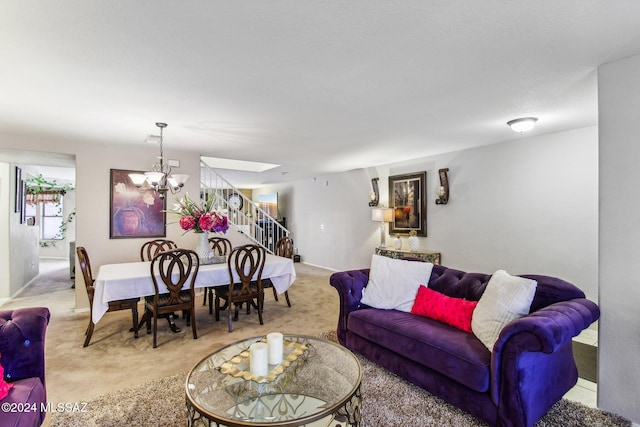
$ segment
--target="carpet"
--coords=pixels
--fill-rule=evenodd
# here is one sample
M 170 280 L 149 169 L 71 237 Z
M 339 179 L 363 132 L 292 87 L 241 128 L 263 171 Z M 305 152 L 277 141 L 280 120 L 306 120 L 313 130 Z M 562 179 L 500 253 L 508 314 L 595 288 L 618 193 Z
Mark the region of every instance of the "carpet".
M 363 358 L 359 357 L 363 370 L 362 389 L 362 426 L 412 427 L 435 426 L 486 426 L 482 422 Z M 104 427 L 151 425 L 161 427 L 185 426 L 184 399 L 184 387 L 186 372 L 149 382 L 142 385 L 103 395 L 87 402 L 86 412 L 53 413 L 51 423 L 53 427 L 95 426 Z M 621 417 L 563 399 L 557 403 L 535 426 L 540 427 L 552 427 L 631 426 L 631 422 Z M 326 334 L 324 338 L 336 338 L 334 332 L 332 337 Z
M 574 358 L 578 369 L 579 377 L 592 382 L 597 383 L 597 347 L 579 342 L 573 341 L 572 345 L 573 349 Z

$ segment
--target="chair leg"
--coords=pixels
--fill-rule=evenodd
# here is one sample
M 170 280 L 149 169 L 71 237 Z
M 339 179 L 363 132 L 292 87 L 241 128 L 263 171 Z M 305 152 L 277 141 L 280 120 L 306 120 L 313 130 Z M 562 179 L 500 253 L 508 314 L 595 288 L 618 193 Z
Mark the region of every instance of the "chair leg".
M 147 307 L 146 310 L 145 314 L 146 318 L 146 324 L 147 334 L 150 334 L 151 332 L 151 318 L 153 315 L 153 314 Z
M 132 311 L 132 315 L 134 334 L 134 338 L 138 338 L 139 337 L 138 330 L 138 312 L 137 305 L 133 305 L 131 311 Z
M 186 316 L 186 326 L 190 326 L 191 324 L 191 311 L 193 310 L 185 310 L 183 311 L 185 318 Z
M 216 294 L 215 303 L 215 320 L 218 321 L 220 320 L 220 299 Z
M 208 292 L 209 308 L 209 314 L 212 314 L 212 307 L 213 295 L 214 291 L 213 288 L 208 288 Z
M 202 289 L 204 289 L 204 293 L 203 304 L 201 305 L 205 306 L 207 303 L 207 295 L 209 291 L 209 288 L 207 287 L 206 287 Z
M 275 301 L 278 302 L 278 297 L 275 287 L 272 287 L 272 289 Z
M 258 295 L 258 308 L 257 308 L 259 319 L 260 325 L 263 325 L 263 319 L 262 315 L 264 299 L 264 292 L 263 292 L 259 294 Z
M 194 309 L 190 310 L 190 315 L 191 321 L 190 321 L 192 328 L 193 338 L 195 339 L 199 338 L 197 336 L 196 326 L 195 313 L 195 306 Z
M 157 348 L 157 313 L 153 313 L 153 348 Z
M 286 301 L 288 306 L 291 307 L 290 299 L 289 298 L 288 291 L 285 291 L 284 296 L 285 294 Z
M 91 318 L 90 318 L 88 327 L 86 331 L 86 336 L 85 341 L 83 347 L 87 347 L 88 346 L 94 330 L 94 326 L 95 326 Z
M 233 331 L 232 324 L 232 311 L 233 309 L 232 304 L 229 303 L 228 312 L 228 331 L 231 332 Z

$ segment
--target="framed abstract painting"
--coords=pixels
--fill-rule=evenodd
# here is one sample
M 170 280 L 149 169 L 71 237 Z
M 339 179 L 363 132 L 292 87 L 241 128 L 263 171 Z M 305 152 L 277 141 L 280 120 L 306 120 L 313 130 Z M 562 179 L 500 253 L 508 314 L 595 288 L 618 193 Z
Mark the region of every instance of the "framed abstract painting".
M 138 171 L 111 169 L 110 178 L 110 239 L 128 238 L 166 237 L 166 199 L 161 199 L 157 193 L 150 189 L 138 189 L 133 183 L 128 174 L 135 173 L 144 173 Z

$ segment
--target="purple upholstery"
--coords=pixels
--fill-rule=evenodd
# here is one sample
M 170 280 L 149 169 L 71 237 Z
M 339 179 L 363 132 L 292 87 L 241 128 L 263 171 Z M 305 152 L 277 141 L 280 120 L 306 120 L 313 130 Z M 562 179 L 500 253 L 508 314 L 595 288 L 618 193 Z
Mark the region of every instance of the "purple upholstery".
M 378 310 L 360 303 L 363 288 L 367 285 L 369 269 L 338 272 L 331 276 L 330 283 L 340 294 L 340 310 L 337 332 L 340 343 L 404 378 L 457 406 L 491 425 L 508 426 L 531 426 L 577 382 L 577 371 L 572 352 L 572 338 L 599 318 L 599 310 L 596 304 L 586 299 L 584 293 L 572 284 L 557 278 L 537 275 L 522 276 L 538 281 L 538 286 L 529 315 L 510 323 L 504 328 L 491 352 L 473 335 L 433 320 L 393 310 Z M 435 265 L 428 286 L 432 289 L 452 297 L 479 300 L 491 276 L 478 273 L 468 273 Z
M 0 311 L 0 361 L 4 369 L 4 379 L 14 384 L 7 397 L 2 402 L 28 404 L 38 411 L 8 412 L 0 411 L 0 426 L 38 426 L 44 421 L 45 413 L 40 411 L 42 403 L 46 403 L 45 368 L 45 335 L 50 316 L 49 310 L 43 307 Z

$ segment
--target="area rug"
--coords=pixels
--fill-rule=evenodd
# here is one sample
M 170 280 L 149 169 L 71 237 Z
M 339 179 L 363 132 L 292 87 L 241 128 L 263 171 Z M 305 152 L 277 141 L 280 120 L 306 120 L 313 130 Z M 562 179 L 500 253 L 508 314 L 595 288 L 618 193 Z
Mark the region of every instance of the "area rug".
M 457 426 L 486 426 L 482 422 L 425 391 L 403 380 L 366 359 L 359 357 L 363 369 L 362 390 L 362 427 L 384 426 L 388 427 Z M 185 372 L 98 397 L 87 402 L 86 413 L 52 413 L 51 424 L 55 427 L 112 427 L 149 425 L 163 427 L 185 426 L 184 397 Z M 621 417 L 563 399 L 555 405 L 535 426 L 542 427 L 586 427 L 631 426 L 631 422 Z M 335 340 L 335 334 L 323 336 Z

